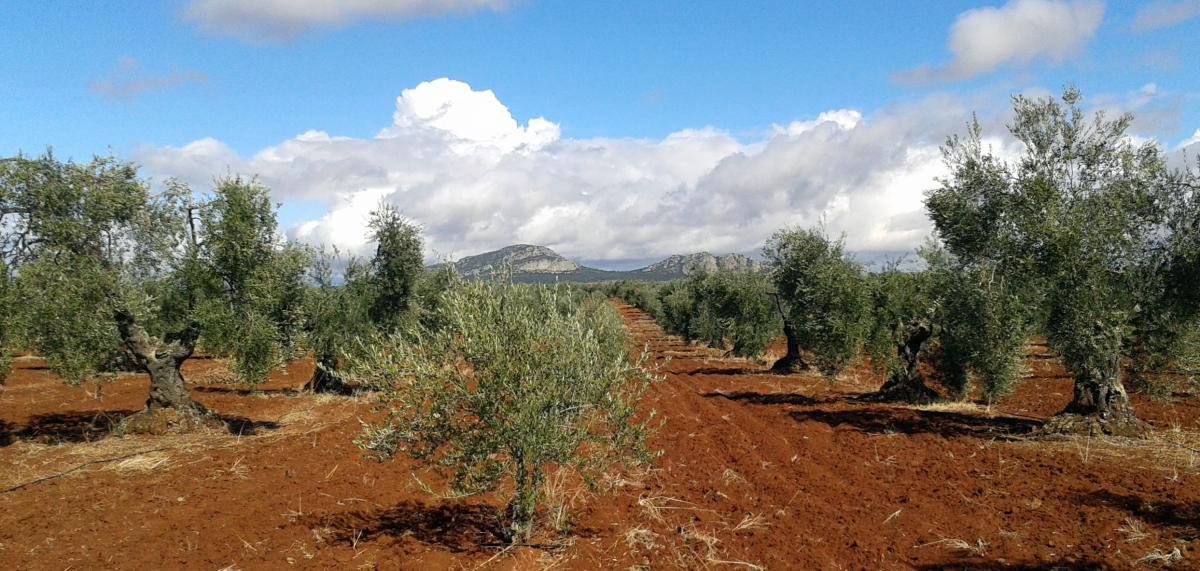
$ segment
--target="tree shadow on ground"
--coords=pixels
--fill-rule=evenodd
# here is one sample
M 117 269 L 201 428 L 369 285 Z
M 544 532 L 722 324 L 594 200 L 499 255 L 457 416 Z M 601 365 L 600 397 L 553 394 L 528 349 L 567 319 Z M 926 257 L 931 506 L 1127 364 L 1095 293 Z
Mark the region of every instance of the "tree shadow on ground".
M 766 369 L 739 367 L 707 367 L 694 369 L 685 372 L 677 373 L 688 376 L 697 375 L 728 375 L 733 376 L 746 375 L 750 376 L 759 375 L 771 375 L 770 371 Z
M 405 501 L 391 507 L 365 511 L 314 514 L 304 519 L 303 523 L 312 529 L 325 528 L 336 542 L 353 543 L 385 536 L 399 538 L 408 536 L 422 543 L 443 547 L 457 553 L 481 551 L 485 545 L 502 544 L 500 522 L 501 510 L 492 506 L 477 504 L 426 505 L 416 501 Z
M 748 392 L 731 392 L 716 391 L 703 394 L 704 398 L 722 398 L 729 400 L 764 405 L 812 405 L 821 404 L 822 402 L 797 393 L 770 393 Z
M 82 411 L 42 414 L 31 417 L 22 425 L 17 425 L 4 421 L 0 421 L 0 447 L 8 446 L 20 441 L 51 445 L 58 444 L 90 442 L 106 438 L 117 430 L 122 420 L 140 411 L 138 410 L 114 410 L 112 411 Z M 230 434 L 248 436 L 279 428 L 279 424 L 272 421 L 259 421 L 237 416 L 217 414 L 225 424 Z
M 1010 417 L 982 417 L 943 411 L 925 411 L 899 407 L 871 408 L 866 407 L 834 411 L 822 410 L 793 411 L 790 415 L 798 422 L 817 421 L 835 428 L 844 427 L 870 434 L 901 433 L 910 435 L 924 433 L 938 434 L 945 437 L 964 436 L 992 437 L 999 436 L 1017 436 L 1031 433 L 1042 425 L 1040 421 Z
M 213 385 L 192 385 L 189 390 L 201 393 L 233 394 L 245 396 L 279 394 L 291 396 L 301 394 L 301 390 L 294 387 L 283 387 L 266 389 L 260 388 L 249 388 L 233 386 Z
M 1160 499 L 1146 499 L 1130 494 L 1123 494 L 1105 490 L 1079 494 L 1076 498 L 1079 504 L 1100 507 L 1116 507 L 1150 524 L 1168 529 L 1184 539 L 1191 540 L 1200 539 L 1200 504 L 1189 504 Z
M 990 571 L 999 569 L 1015 571 L 1110 571 L 1118 568 L 1105 563 L 1092 561 L 1066 561 L 1062 560 L 1053 562 L 1019 562 L 988 560 L 970 561 L 954 560 L 931 564 L 916 565 L 915 569 L 926 571 Z

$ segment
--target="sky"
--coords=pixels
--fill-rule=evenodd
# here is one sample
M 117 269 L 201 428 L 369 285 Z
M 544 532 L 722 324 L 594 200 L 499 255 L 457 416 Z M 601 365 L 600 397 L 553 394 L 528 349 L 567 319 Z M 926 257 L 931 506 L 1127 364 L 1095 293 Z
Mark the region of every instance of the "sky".
M 136 163 L 154 185 L 173 176 L 203 193 L 221 175 L 257 176 L 280 205 L 280 224 L 290 239 L 367 254 L 366 216 L 385 201 L 424 227 L 428 260 L 454 259 L 516 243 L 543 244 L 574 260 L 605 268 L 625 268 L 673 254 L 701 251 L 755 253 L 778 228 L 823 224 L 831 234 L 844 233 L 849 249 L 864 253 L 911 251 L 931 233 L 920 200 L 945 172 L 938 146 L 977 114 L 997 155 L 1019 153 L 1004 128 L 1013 95 L 1051 96 L 1071 82 L 1083 91 L 1088 110 L 1136 114 L 1130 138 L 1155 143 L 1176 156 L 1200 152 L 1200 0 L 1105 2 L 1098 0 L 926 1 L 892 2 L 459 0 L 219 0 L 117 1 L 7 0 L 0 10 L 0 156 L 45 152 L 79 161 L 110 153 Z

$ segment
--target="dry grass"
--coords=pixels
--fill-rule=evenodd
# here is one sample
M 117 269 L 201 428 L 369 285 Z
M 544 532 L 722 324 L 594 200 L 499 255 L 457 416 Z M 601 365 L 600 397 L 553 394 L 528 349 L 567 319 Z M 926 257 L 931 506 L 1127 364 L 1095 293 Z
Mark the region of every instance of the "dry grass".
M 1200 431 L 1172 428 L 1154 431 L 1147 439 L 1132 439 L 1116 437 L 1098 436 L 1065 437 L 1054 440 L 1032 440 L 1017 445 L 1034 446 L 1047 451 L 1077 455 L 1084 463 L 1098 462 L 1136 467 L 1166 473 L 1168 479 L 1177 480 L 1181 474 L 1200 474 Z
M 740 522 L 733 527 L 733 531 L 744 531 L 769 528 L 769 525 L 763 517 L 755 514 L 747 514 Z
M 157 452 L 134 456 L 117 462 L 106 464 L 102 469 L 111 471 L 124 472 L 147 472 L 156 470 L 165 467 L 169 464 L 171 457 L 167 453 Z
M 920 411 L 943 412 L 973 415 L 974 416 L 992 416 L 990 409 L 980 404 L 968 401 L 947 401 L 921 405 L 910 405 L 906 407 Z
M 1170 551 L 1166 551 L 1156 548 L 1142 557 L 1133 562 L 1135 566 L 1142 565 L 1155 565 L 1163 567 L 1169 567 L 1175 563 L 1182 561 L 1183 557 L 1178 547 Z
M 660 538 L 658 534 L 642 526 L 638 526 L 630 529 L 624 535 L 624 539 L 627 546 L 632 549 L 641 548 L 648 550 L 652 550 L 658 547 L 657 539 Z
M 735 484 L 745 484 L 746 480 L 734 470 L 727 468 L 722 474 L 721 478 L 726 485 Z
M 1150 537 L 1151 535 L 1145 528 L 1140 520 L 1131 517 L 1125 519 L 1123 525 L 1115 529 L 1126 536 L 1125 543 L 1137 543 Z
M 976 540 L 974 544 L 968 542 L 964 540 L 955 538 L 944 538 L 940 540 L 915 546 L 914 547 L 919 548 L 936 545 L 959 552 L 963 556 L 983 557 L 987 554 L 988 543 L 981 538 Z
M 560 468 L 547 478 L 544 485 L 545 501 L 547 508 L 547 524 L 552 528 L 564 534 L 568 533 L 573 519 L 572 514 L 578 504 L 586 500 L 585 489 L 571 470 Z

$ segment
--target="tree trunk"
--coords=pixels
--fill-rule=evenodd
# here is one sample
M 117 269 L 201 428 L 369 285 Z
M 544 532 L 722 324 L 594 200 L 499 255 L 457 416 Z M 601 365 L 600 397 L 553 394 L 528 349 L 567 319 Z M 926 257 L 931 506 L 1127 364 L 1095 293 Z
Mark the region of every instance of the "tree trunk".
M 188 392 L 180 370 L 183 361 L 169 357 L 145 359 L 143 367 L 150 376 L 150 394 L 146 404 L 146 409 L 173 408 L 200 408 L 200 405 L 192 400 Z
M 1104 435 L 1144 438 L 1149 433 L 1150 427 L 1138 418 L 1130 406 L 1127 394 L 1121 382 L 1119 365 L 1110 370 L 1100 371 L 1086 371 L 1076 374 L 1073 399 L 1064 410 L 1047 422 L 1043 429 L 1046 433 Z
M 787 351 L 786 355 L 775 362 L 770 371 L 777 374 L 790 374 L 800 372 L 809 368 L 809 366 L 803 359 L 800 352 L 800 348 L 798 336 L 793 327 L 785 323 L 784 327 L 784 331 L 786 339 Z
M 317 393 L 347 395 L 353 394 L 353 388 L 346 384 L 335 372 L 338 366 L 338 361 L 335 355 L 320 355 L 315 358 L 316 365 L 312 376 L 302 390 Z
M 527 542 L 532 535 L 534 527 L 534 519 L 541 478 L 540 467 L 536 465 L 528 466 L 521 455 L 516 455 L 517 472 L 514 476 L 514 495 L 506 509 L 507 525 L 503 532 L 507 535 L 506 540 L 513 544 Z
M 223 422 L 190 397 L 180 370 L 181 365 L 191 356 L 199 331 L 194 324 L 178 334 L 161 340 L 152 339 L 130 314 L 117 312 L 116 317 L 118 328 L 126 348 L 136 362 L 150 377 L 150 393 L 144 410 L 122 421 L 121 430 L 127 433 L 161 434 L 192 431 L 202 428 L 214 428 L 224 426 Z
M 914 319 L 906 325 L 904 338 L 897 346 L 897 353 L 902 367 L 891 372 L 888 379 L 875 395 L 882 400 L 920 404 L 926 404 L 936 401 L 939 397 L 937 393 L 924 384 L 924 380 L 918 369 L 920 352 L 923 345 L 932 335 L 932 328 L 928 322 L 922 319 Z

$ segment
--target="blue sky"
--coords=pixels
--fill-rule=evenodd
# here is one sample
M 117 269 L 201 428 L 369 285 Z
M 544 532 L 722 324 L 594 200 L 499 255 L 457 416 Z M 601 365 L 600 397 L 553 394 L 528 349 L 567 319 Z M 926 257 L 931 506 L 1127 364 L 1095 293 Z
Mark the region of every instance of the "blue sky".
M 231 0 L 72 3 L 11 0 L 0 8 L 0 154 L 38 153 L 51 144 L 59 155 L 82 159 L 109 150 L 143 164 L 147 177 L 178 176 L 203 189 L 213 176 L 235 171 L 261 175 L 283 205 L 282 222 L 294 238 L 362 249 L 361 218 L 371 202 L 390 200 L 427 227 L 431 256 L 458 256 L 512 242 L 539 241 L 578 259 L 608 261 L 648 259 L 684 248 L 753 251 L 777 225 L 824 220 L 861 250 L 906 249 L 919 242 L 919 192 L 937 175 L 927 152 L 974 110 L 995 119 L 997 135 L 1011 93 L 1048 94 L 1073 81 L 1096 107 L 1139 114 L 1134 134 L 1177 150 L 1200 128 L 1200 2 L 1104 3 L 1097 0 L 1015 0 L 1011 2 L 568 2 L 564 0 L 380 0 L 342 3 L 352 9 L 332 14 L 311 0 L 273 3 L 275 10 L 245 10 Z M 454 101 L 461 113 L 449 128 L 424 111 L 397 120 L 397 98 L 410 89 L 412 110 Z M 516 142 L 501 130 L 527 128 L 540 116 L 556 128 L 537 143 Z M 837 152 L 879 155 L 879 165 L 860 164 L 838 153 L 802 168 L 806 157 Z M 505 110 L 516 124 L 465 137 L 460 125 L 505 121 Z M 309 131 L 350 140 L 300 143 L 296 137 Z M 838 110 L 859 114 L 857 119 L 821 122 Z M 858 141 L 869 136 L 896 137 L 895 145 Z M 286 146 L 302 147 L 263 158 L 262 151 Z M 670 151 L 683 133 L 689 141 L 682 152 Z M 888 210 L 858 207 L 893 202 Z M 836 133 L 804 125 L 833 125 Z M 459 83 L 424 84 L 442 77 Z

